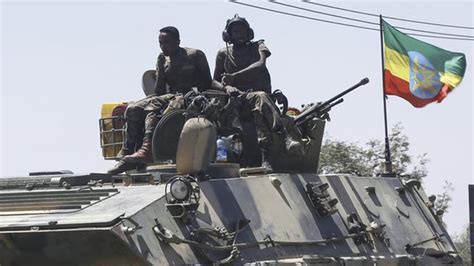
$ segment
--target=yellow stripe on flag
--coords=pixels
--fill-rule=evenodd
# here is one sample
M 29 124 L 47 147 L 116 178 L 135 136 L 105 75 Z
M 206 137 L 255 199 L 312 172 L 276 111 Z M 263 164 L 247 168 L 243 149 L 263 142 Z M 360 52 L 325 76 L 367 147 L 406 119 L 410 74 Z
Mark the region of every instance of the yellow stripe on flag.
M 409 58 L 405 55 L 399 53 L 395 50 L 385 46 L 385 69 L 391 72 L 391 74 L 399 78 L 409 82 L 410 74 Z M 462 81 L 462 77 L 449 72 L 445 73 L 441 72 L 439 74 L 441 77 L 440 82 L 448 85 L 452 88 L 456 87 Z
M 390 70 L 391 74 L 408 82 L 409 82 L 410 74 L 409 58 L 405 55 L 403 55 L 392 49 L 385 46 L 385 69 Z
M 461 81 L 462 79 L 463 78 L 455 74 L 451 73 L 447 72 L 449 73 L 440 73 L 441 78 L 440 80 L 443 84 L 447 84 L 448 85 L 452 88 L 456 87 Z

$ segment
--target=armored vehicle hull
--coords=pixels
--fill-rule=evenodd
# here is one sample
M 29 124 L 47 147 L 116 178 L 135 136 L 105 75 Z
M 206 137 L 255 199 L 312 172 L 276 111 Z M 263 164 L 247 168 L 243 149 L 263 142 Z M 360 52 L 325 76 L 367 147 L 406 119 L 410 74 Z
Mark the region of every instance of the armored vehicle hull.
M 369 81 L 365 78 L 355 85 L 325 102 L 310 106 L 296 117 L 280 115 L 286 130 L 274 133 L 274 141 L 269 153 L 274 173 L 270 167 L 245 168 L 263 162 L 257 158 L 257 135 L 254 123 L 244 119 L 236 132 L 241 137 L 234 138 L 223 125 L 189 109 L 183 109 L 164 114 L 154 131 L 153 144 L 154 163 L 138 163 L 136 169 L 124 174 L 74 174 L 70 171 L 33 173 L 26 177 L 0 179 L 0 265 L 115 265 L 220 264 L 267 264 L 296 263 L 316 265 L 436 265 L 462 263 L 437 213 L 433 208 L 435 197 L 426 197 L 418 180 L 403 179 L 392 173 L 378 177 L 363 177 L 348 175 L 316 175 L 325 123 L 329 118 L 328 111 L 343 100 L 339 98 Z M 100 123 L 101 145 L 105 159 L 117 159 L 125 138 L 124 105 L 105 105 Z M 235 156 L 225 163 L 213 163 L 216 159 L 216 141 L 219 135 L 219 140 L 230 139 L 234 148 L 225 154 Z M 299 153 L 292 154 L 285 144 L 289 136 L 304 144 Z M 227 105 L 236 99 L 225 95 Z M 193 101 L 203 100 L 202 95 L 196 95 Z
M 170 201 L 170 182 L 160 184 L 154 180 L 173 174 L 174 165 L 150 170 L 149 175 L 143 174 L 119 180 L 103 174 L 76 175 L 72 174 L 44 175 L 19 179 L 4 179 L 4 188 L 0 193 L 0 265 L 145 265 L 231 263 L 235 264 L 262 263 L 276 264 L 285 262 L 322 265 L 426 265 L 461 264 L 453 244 L 440 220 L 433 211 L 425 194 L 416 181 L 397 178 L 360 177 L 347 175 L 286 174 L 260 174 L 248 176 L 216 176 L 194 185 L 193 191 L 200 194 L 191 202 Z M 29 184 L 32 190 L 22 189 Z

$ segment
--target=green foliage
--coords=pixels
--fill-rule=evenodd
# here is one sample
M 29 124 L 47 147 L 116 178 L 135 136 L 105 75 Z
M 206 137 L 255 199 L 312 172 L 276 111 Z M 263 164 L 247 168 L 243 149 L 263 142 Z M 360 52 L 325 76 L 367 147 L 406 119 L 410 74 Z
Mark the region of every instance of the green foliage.
M 459 255 L 460 255 L 463 260 L 464 265 L 472 265 L 470 247 L 470 229 L 468 224 L 465 228 L 464 232 L 461 233 L 461 234 L 454 237 L 453 240 Z
M 367 152 L 356 144 L 335 140 L 326 140 L 323 145 L 321 154 L 320 155 L 320 173 L 349 173 L 359 175 L 370 176 L 372 173 L 373 165 L 368 165 L 367 158 Z
M 447 213 L 449 207 L 452 200 L 451 194 L 454 192 L 454 189 L 451 182 L 445 181 L 445 183 L 443 187 L 443 192 L 441 193 L 436 196 L 435 206 L 434 206 L 436 210 L 441 210 L 445 213 Z
M 343 173 L 364 176 L 375 176 L 382 172 L 381 166 L 385 159 L 384 154 L 385 148 L 384 141 L 376 140 L 371 140 L 362 146 L 356 143 L 353 143 L 330 139 L 326 139 L 322 146 L 321 150 L 319 166 L 319 173 L 323 174 L 334 173 Z M 426 164 L 428 164 L 427 153 L 414 157 L 409 154 L 410 143 L 408 137 L 402 133 L 403 128 L 400 124 L 396 124 L 391 130 L 389 137 L 390 148 L 393 171 L 399 174 L 405 174 L 414 179 L 422 180 L 427 174 Z M 441 210 L 446 214 L 452 200 L 451 196 L 454 191 L 452 183 L 445 181 L 442 193 L 438 194 L 434 206 L 434 210 Z M 469 237 L 469 229 L 468 227 L 462 235 L 456 237 L 454 241 L 460 255 L 463 259 L 465 265 L 471 265 Z
M 361 147 L 356 143 L 352 143 L 336 140 L 326 139 L 321 149 L 319 173 L 345 173 L 366 176 L 373 176 L 382 172 L 381 165 L 385 159 L 384 155 L 385 147 L 384 142 L 377 140 L 371 140 Z M 410 175 L 410 177 L 420 180 L 427 175 L 426 165 L 428 161 L 425 154 L 415 157 L 415 158 L 409 154 L 409 141 L 407 136 L 402 133 L 403 128 L 400 124 L 396 124 L 391 130 L 389 136 L 390 148 L 393 170 L 396 173 L 402 173 Z
M 363 176 L 376 176 L 382 172 L 381 166 L 385 159 L 384 155 L 385 147 L 384 141 L 376 140 L 371 140 L 362 146 L 355 143 L 346 142 L 337 140 L 326 139 L 322 146 L 320 157 L 319 173 L 323 174 L 336 173 L 342 173 Z M 398 174 L 403 174 L 409 176 L 409 178 L 421 180 L 427 175 L 426 163 L 428 163 L 427 154 L 414 157 L 409 154 L 410 143 L 408 137 L 402 133 L 403 128 L 400 124 L 396 124 L 391 130 L 389 137 L 391 156 L 393 171 Z M 436 210 L 441 210 L 446 214 L 452 199 L 451 195 L 454 191 L 452 183 L 445 181 L 443 188 L 443 192 L 437 195 L 434 208 Z

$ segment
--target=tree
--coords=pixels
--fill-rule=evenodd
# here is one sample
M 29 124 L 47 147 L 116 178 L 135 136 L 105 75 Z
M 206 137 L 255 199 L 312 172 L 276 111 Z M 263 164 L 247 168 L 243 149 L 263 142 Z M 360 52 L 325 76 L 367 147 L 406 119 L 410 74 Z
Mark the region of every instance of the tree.
M 323 174 L 334 173 L 341 173 L 352 174 L 362 176 L 376 176 L 382 172 L 381 164 L 384 160 L 384 153 L 385 147 L 384 143 L 379 140 L 371 140 L 362 146 L 357 143 L 348 142 L 331 139 L 326 139 L 321 148 L 319 167 L 319 173 Z M 408 137 L 402 133 L 403 128 L 400 124 L 396 124 L 391 130 L 389 137 L 390 148 L 393 171 L 398 174 L 404 174 L 412 178 L 422 181 L 423 177 L 427 176 L 428 172 L 426 166 L 429 161 L 426 153 L 415 157 L 409 154 L 409 149 L 410 145 Z M 466 265 L 471 265 L 469 226 L 465 232 L 453 238 L 457 249 L 465 264 Z M 448 212 L 454 189 L 451 182 L 445 181 L 442 192 L 436 196 L 434 210 L 442 210 L 444 213 Z
M 375 166 L 368 157 L 367 151 L 363 148 L 354 143 L 348 143 L 343 141 L 326 139 L 321 149 L 319 165 L 319 172 L 324 174 L 331 173 L 346 173 L 367 176 L 371 176 Z
M 464 232 L 458 235 L 453 238 L 454 243 L 459 254 L 462 258 L 464 263 L 464 265 L 472 265 L 471 255 L 470 246 L 470 228 L 468 224 L 465 228 Z
M 379 140 L 371 140 L 362 146 L 356 143 L 353 143 L 330 139 L 326 139 L 321 148 L 319 167 L 319 173 L 323 174 L 334 173 L 339 173 L 352 174 L 360 176 L 374 176 L 379 175 L 382 171 L 381 165 L 384 160 L 384 153 L 385 147 L 384 143 Z M 409 154 L 409 149 L 410 145 L 408 137 L 402 133 L 403 128 L 400 124 L 396 124 L 391 130 L 389 137 L 391 156 L 393 171 L 398 174 L 402 174 L 412 179 L 422 180 L 428 173 L 426 166 L 429 161 L 426 153 L 415 157 Z M 454 190 L 450 182 L 445 181 L 443 188 L 443 192 L 437 195 L 434 208 L 437 210 L 441 210 L 445 213 L 448 212 L 449 205 L 452 199 L 451 195 Z
M 379 140 L 371 140 L 363 146 L 353 143 L 338 140 L 326 139 L 321 149 L 319 173 L 344 173 L 367 176 L 374 176 L 382 173 L 381 165 L 384 160 L 384 153 L 385 147 L 384 143 Z M 428 163 L 427 154 L 424 154 L 414 157 L 408 154 L 410 144 L 407 136 L 402 133 L 403 128 L 400 124 L 396 124 L 391 130 L 389 136 L 390 148 L 393 171 L 400 174 L 407 174 L 412 178 L 420 180 L 427 175 L 426 163 Z
M 454 189 L 451 182 L 445 181 L 445 183 L 443 187 L 443 192 L 437 195 L 436 194 L 436 199 L 434 208 L 437 210 L 441 210 L 444 212 L 442 213 L 447 213 L 449 207 L 452 200 L 451 194 L 454 192 Z

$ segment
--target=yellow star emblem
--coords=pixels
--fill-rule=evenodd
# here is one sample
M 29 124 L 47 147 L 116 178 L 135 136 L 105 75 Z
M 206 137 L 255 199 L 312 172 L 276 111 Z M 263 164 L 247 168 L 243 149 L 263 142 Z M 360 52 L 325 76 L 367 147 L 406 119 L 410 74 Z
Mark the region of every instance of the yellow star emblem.
M 419 63 L 419 58 L 415 57 L 413 61 L 413 82 L 412 91 L 419 91 L 425 97 L 430 97 L 434 96 L 437 92 L 437 88 L 435 88 L 436 81 L 432 78 L 437 74 L 432 70 Z

